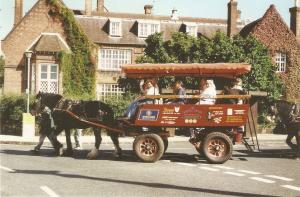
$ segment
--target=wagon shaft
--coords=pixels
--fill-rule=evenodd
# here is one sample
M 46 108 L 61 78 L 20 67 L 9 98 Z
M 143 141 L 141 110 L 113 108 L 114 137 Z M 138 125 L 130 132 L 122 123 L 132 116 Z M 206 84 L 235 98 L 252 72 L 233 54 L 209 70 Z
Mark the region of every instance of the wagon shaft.
M 92 127 L 102 128 L 107 130 L 108 132 L 112 132 L 119 133 L 119 134 L 123 133 L 123 131 L 119 129 L 110 127 L 97 120 L 93 119 L 93 121 L 89 120 L 86 120 L 81 118 L 72 112 L 68 110 L 59 109 L 55 109 L 55 110 L 60 111 L 62 111 L 68 114 L 72 117 L 81 122 L 91 126 Z

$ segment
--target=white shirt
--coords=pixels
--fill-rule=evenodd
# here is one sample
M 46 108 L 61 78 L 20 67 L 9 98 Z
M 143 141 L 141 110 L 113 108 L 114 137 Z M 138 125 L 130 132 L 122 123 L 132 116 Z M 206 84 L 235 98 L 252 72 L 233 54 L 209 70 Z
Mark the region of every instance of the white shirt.
M 146 95 L 161 95 L 159 93 L 159 89 L 152 86 L 153 87 L 151 87 L 147 89 L 146 90 Z
M 200 91 L 200 96 L 202 96 L 206 98 L 201 98 L 199 104 L 215 104 L 216 91 L 214 87 L 209 87 L 205 89 L 201 92 Z

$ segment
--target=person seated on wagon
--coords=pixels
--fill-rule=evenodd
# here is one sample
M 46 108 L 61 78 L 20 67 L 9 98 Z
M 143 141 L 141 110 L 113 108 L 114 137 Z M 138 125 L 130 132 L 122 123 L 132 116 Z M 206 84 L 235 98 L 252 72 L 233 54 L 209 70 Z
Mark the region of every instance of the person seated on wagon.
M 185 89 L 183 87 L 183 82 L 181 80 L 177 80 L 175 83 L 173 90 L 173 94 L 179 96 L 179 98 L 169 100 L 167 103 L 168 104 L 185 104 L 186 100 L 184 97 L 186 94 Z
M 211 79 L 207 80 L 209 79 L 202 78 L 200 82 L 200 95 L 201 97 L 199 102 L 195 104 L 202 105 L 202 104 L 207 105 L 211 105 L 215 104 L 216 98 L 215 100 L 216 94 L 216 88 L 213 80 Z M 195 146 L 200 146 L 200 143 L 198 143 L 196 135 L 197 130 L 201 130 L 200 131 L 204 128 L 196 128 L 196 131 L 194 128 L 191 128 L 190 131 L 190 137 L 189 141 Z
M 200 95 L 201 97 L 198 103 L 195 104 L 202 104 L 211 105 L 215 104 L 216 98 L 215 100 L 216 94 L 216 88 L 213 80 L 212 79 L 208 79 L 203 78 L 200 82 Z
M 155 79 L 150 79 L 146 80 L 146 82 L 145 84 L 143 79 L 140 83 L 140 88 L 142 95 L 147 95 L 145 96 L 152 95 L 160 95 L 159 93 L 159 89 Z M 153 100 L 154 99 L 150 99 L 144 98 L 146 99 L 140 99 L 140 97 L 139 97 L 128 107 L 124 115 L 127 118 L 132 119 L 136 112 L 137 107 L 143 104 L 153 104 Z M 159 102 L 156 98 L 154 101 L 155 104 L 158 104 Z
M 146 80 L 146 83 L 144 83 L 144 80 L 141 80 L 140 84 L 140 88 L 142 95 L 160 95 L 159 93 L 159 89 L 157 83 L 155 79 L 150 79 Z
M 239 78 L 232 81 L 231 82 L 229 86 L 224 86 L 224 91 L 222 92 L 226 95 L 244 95 L 246 94 L 242 87 L 242 80 Z M 243 104 L 243 100 L 241 99 L 237 99 L 232 98 L 228 99 L 224 99 L 223 103 L 226 104 Z

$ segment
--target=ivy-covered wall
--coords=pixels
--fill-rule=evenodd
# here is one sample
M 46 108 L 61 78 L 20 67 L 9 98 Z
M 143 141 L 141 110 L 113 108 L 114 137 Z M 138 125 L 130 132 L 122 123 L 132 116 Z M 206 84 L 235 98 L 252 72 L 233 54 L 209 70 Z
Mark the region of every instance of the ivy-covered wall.
M 71 98 L 75 98 L 94 99 L 95 97 L 95 64 L 93 52 L 95 47 L 88 39 L 84 32 L 77 23 L 74 16 L 73 12 L 63 5 L 60 0 L 47 0 L 47 2 L 51 7 L 49 14 L 55 18 L 59 19 L 63 24 L 64 29 L 66 36 L 66 40 L 71 50 L 70 54 L 66 52 L 61 52 L 59 55 L 60 65 L 62 70 L 63 78 L 63 95 Z
M 271 5 L 262 18 L 259 22 L 253 26 L 250 32 L 250 35 L 254 36 L 268 48 L 270 52 L 270 57 L 274 58 L 276 53 L 281 53 L 286 54 L 287 60 L 287 68 L 286 72 L 279 75 L 284 83 L 285 87 L 283 93 L 284 98 L 290 101 L 296 101 L 300 102 L 300 47 L 297 43 L 296 37 L 283 20 L 279 13 L 276 9 L 274 5 Z

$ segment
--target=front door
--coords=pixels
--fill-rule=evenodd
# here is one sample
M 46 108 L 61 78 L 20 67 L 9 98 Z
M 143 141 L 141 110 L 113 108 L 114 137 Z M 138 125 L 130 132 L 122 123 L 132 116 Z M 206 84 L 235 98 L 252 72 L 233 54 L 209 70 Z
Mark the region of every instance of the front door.
M 39 75 L 38 90 L 42 92 L 51 93 L 58 93 L 58 65 L 56 64 L 46 63 L 43 63 L 39 64 Z

